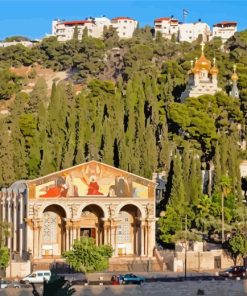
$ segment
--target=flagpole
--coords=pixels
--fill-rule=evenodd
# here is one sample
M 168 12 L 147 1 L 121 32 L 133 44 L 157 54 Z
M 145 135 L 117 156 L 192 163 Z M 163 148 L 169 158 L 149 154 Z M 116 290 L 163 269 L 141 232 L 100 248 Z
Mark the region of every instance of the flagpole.
M 185 9 L 183 9 L 183 23 L 185 23 L 187 15 L 188 15 L 188 11 Z

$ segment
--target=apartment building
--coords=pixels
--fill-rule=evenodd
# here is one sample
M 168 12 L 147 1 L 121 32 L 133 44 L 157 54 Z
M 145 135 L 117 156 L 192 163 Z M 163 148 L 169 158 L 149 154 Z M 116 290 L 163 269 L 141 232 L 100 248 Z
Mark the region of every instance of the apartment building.
M 89 36 L 96 38 L 102 38 L 104 29 L 105 27 L 108 28 L 111 26 L 115 28 L 120 38 L 131 38 L 135 29 L 136 29 L 138 22 L 128 17 L 118 17 L 111 20 L 106 17 L 98 17 L 96 18 L 91 18 L 84 20 L 66 21 L 56 20 L 52 22 L 52 35 L 57 36 L 58 40 L 62 42 L 67 41 L 72 39 L 74 35 L 76 28 L 78 36 L 78 39 L 81 40 L 85 27 Z
M 127 17 L 116 17 L 111 20 L 111 25 L 117 30 L 119 38 L 130 38 L 132 37 L 134 32 L 137 27 L 138 23 L 137 21 L 131 18 Z
M 237 22 L 231 21 L 224 21 L 213 25 L 213 28 L 212 37 L 221 37 L 223 43 L 225 42 L 237 32 Z
M 160 32 L 163 37 L 167 39 L 171 39 L 173 35 L 176 39 L 177 41 L 179 28 L 179 23 L 177 19 L 170 17 L 161 17 L 163 18 L 159 18 L 155 19 L 154 23 L 155 31 L 155 38 L 158 32 Z
M 185 23 L 179 24 L 179 28 L 178 39 L 180 42 L 188 41 L 186 42 L 192 42 L 198 39 L 199 36 L 203 37 L 201 41 L 206 42 L 209 40 L 211 33 L 209 24 L 199 21 L 195 23 Z
M 79 41 L 82 37 L 83 33 L 86 28 L 87 30 L 88 36 L 95 37 L 93 38 L 98 38 L 102 37 L 104 26 L 109 27 L 111 23 L 109 19 L 105 17 L 98 17 L 100 18 L 96 18 L 92 19 L 92 18 L 86 20 L 64 21 L 56 20 L 52 22 L 52 35 L 57 36 L 58 40 L 62 42 L 70 40 L 74 37 L 75 29 L 77 29 L 78 37 Z

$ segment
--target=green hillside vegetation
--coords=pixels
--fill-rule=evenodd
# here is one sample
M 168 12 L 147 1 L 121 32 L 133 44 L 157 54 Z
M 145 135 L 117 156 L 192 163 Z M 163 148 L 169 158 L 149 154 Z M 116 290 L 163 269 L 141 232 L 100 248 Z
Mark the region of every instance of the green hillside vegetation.
M 240 143 L 246 139 L 247 81 L 247 31 L 239 32 L 226 43 L 224 52 L 221 48 L 221 39 L 215 39 L 205 45 L 205 55 L 212 60 L 215 56 L 219 70 L 219 84 L 224 91 L 213 96 L 209 95 L 188 99 L 182 105 L 178 100 L 185 87 L 190 60 L 200 56 L 201 51 L 199 42 L 178 44 L 158 36 L 153 40 L 149 27 L 137 30 L 131 40 L 119 40 L 114 29 L 104 31 L 104 40 L 88 37 L 86 31 L 81 41 L 74 39 L 65 43 L 60 43 L 53 37 L 45 39 L 39 44 L 31 48 L 18 45 L 0 49 L 0 100 L 13 99 L 9 115 L 2 115 L 0 122 L 0 187 L 7 186 L 19 179 L 31 179 L 93 159 L 102 161 L 148 178 L 152 177 L 153 172 L 166 171 L 168 176 L 167 192 L 161 210 L 165 211 L 160 220 L 160 232 L 162 241 L 173 242 L 183 235 L 185 217 L 187 213 L 189 229 L 207 233 L 220 230 L 222 179 L 228 175 L 230 188 L 225 199 L 225 216 L 226 226 L 237 227 L 243 220 L 239 161 L 246 158 L 246 151 L 240 150 Z M 24 80 L 8 71 L 9 67 L 30 66 L 39 64 L 57 71 L 69 71 L 71 80 L 53 84 L 50 96 L 45 81 L 39 78 L 31 93 L 26 94 L 20 90 Z M 213 164 L 215 169 L 214 185 L 202 194 L 202 170 Z M 230 80 L 234 63 L 237 67 L 240 100 L 227 96 L 230 87 Z M 84 87 L 79 94 L 74 91 L 75 83 L 82 83 Z

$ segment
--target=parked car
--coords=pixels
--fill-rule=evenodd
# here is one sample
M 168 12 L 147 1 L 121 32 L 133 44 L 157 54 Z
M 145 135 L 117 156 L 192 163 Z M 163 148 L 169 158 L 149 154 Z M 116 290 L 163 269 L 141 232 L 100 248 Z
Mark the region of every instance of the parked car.
M 243 266 L 234 266 L 232 267 L 220 272 L 219 275 L 225 277 L 245 277 L 247 273 L 247 267 Z
M 8 284 L 6 280 L 1 279 L 0 282 L 0 289 L 7 288 L 8 286 Z
M 142 277 L 140 277 L 133 274 L 127 274 L 123 275 L 120 275 L 121 279 L 123 284 L 140 284 L 144 282 L 146 280 Z
M 7 287 L 10 288 L 21 288 L 21 284 L 17 281 L 12 281 L 14 282 L 9 282 Z
M 27 284 L 34 283 L 43 283 L 45 279 L 46 280 L 49 281 L 51 276 L 51 271 L 47 270 L 38 270 L 27 276 L 22 279 L 21 278 L 21 283 Z

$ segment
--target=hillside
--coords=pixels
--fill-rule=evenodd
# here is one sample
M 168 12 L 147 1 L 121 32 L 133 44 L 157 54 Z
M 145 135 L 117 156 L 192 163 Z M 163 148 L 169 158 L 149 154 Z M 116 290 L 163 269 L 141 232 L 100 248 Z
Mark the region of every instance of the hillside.
M 0 128 L 1 132 L 0 145 L 0 186 L 7 186 L 16 180 L 35 178 L 92 159 L 96 159 L 151 179 L 153 172 L 165 171 L 167 178 L 167 188 L 161 209 L 166 209 L 166 216 L 161 223 L 165 240 L 172 241 L 182 226 L 184 214 L 189 213 L 192 226 L 198 230 L 219 228 L 222 178 L 227 176 L 231 194 L 226 203 L 226 223 L 239 222 L 240 212 L 238 208 L 242 201 L 239 162 L 246 157 L 246 151 L 240 148 L 246 139 L 247 66 L 247 31 L 235 34 L 223 48 L 220 40 L 216 39 L 206 44 L 205 55 L 212 61 L 215 56 L 219 73 L 219 84 L 223 91 L 213 95 L 206 95 L 186 100 L 181 104 L 179 99 L 186 85 L 187 73 L 191 66 L 191 61 L 201 54 L 200 42 L 178 44 L 158 36 L 154 41 L 148 27 L 136 31 L 132 39 L 120 41 L 112 31 L 101 40 L 84 36 L 82 41 L 74 40 L 64 43 L 59 43 L 53 38 L 46 39 L 39 45 L 30 49 L 20 46 L 0 49 L 0 94 L 1 110 L 9 110 L 1 113 Z M 230 98 L 227 94 L 231 88 L 230 81 L 234 64 L 237 64 L 238 84 L 241 99 Z M 214 170 L 213 178 L 202 180 L 202 170 L 208 172 Z M 203 194 L 200 187 L 204 181 Z

